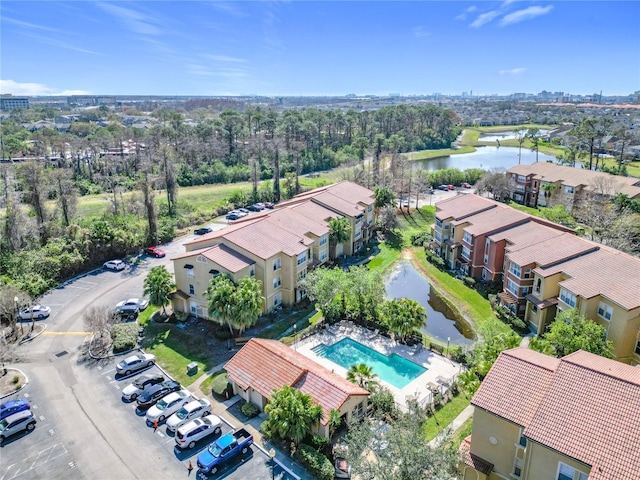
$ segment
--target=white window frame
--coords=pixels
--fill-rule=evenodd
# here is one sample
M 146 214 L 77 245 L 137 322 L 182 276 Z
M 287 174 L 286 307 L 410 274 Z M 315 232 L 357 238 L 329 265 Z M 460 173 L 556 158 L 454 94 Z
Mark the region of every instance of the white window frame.
M 462 257 L 468 260 L 470 260 L 470 250 L 468 247 L 464 246 L 463 245 L 462 252 Z
M 561 287 L 559 299 L 567 305 L 572 308 L 576 308 L 575 307 L 577 303 L 577 300 L 575 295 L 563 287 Z M 571 299 L 572 303 L 570 301 Z
M 557 471 L 555 478 L 557 480 L 564 480 L 565 478 L 571 480 L 588 480 L 588 474 L 566 464 L 562 462 L 558 462 L 558 466 Z M 562 468 L 565 467 L 565 473 L 562 473 L 563 477 L 560 477 Z M 567 470 L 571 470 L 572 474 L 573 475 L 569 476 Z
M 509 268 L 509 272 L 517 278 L 521 278 L 522 271 L 521 267 L 517 264 L 511 260 Z
M 463 241 L 471 245 L 472 243 L 472 235 L 468 232 L 464 232 Z
M 282 277 L 280 276 L 278 276 L 273 279 L 273 288 L 275 289 L 279 288 L 282 284 Z
M 613 307 L 609 305 L 602 301 L 600 301 L 599 304 L 597 313 L 599 317 L 609 322 L 611 321 L 613 313 Z
M 255 275 L 255 264 L 251 264 L 249 268 L 249 275 L 250 277 L 254 277 Z
M 324 235 L 320 237 L 319 246 L 323 246 L 323 245 L 327 244 L 327 235 Z
M 482 279 L 485 280 L 487 279 L 487 271 L 488 270 L 484 269 L 482 271 Z
M 319 260 L 322 261 L 326 260 L 328 256 L 327 251 L 327 249 L 323 249 L 322 251 L 321 249 L 319 256 Z
M 276 307 L 282 304 L 282 295 L 283 294 L 279 293 L 274 296 L 273 304 L 275 308 Z
M 273 271 L 277 271 L 277 270 L 281 269 L 281 260 L 279 256 L 278 258 L 274 259 L 273 262 Z
M 188 268 L 187 271 L 187 276 L 192 278 L 195 277 L 194 269 L 192 268 Z
M 512 470 L 512 476 L 517 478 L 521 477 L 524 464 L 524 460 L 523 459 L 516 456 L 514 458 L 514 462 Z M 520 473 L 518 474 L 516 470 L 519 469 Z
M 195 285 L 191 284 L 189 284 L 189 295 L 195 296 Z
M 307 252 L 305 251 L 297 256 L 297 264 L 298 266 L 302 264 L 307 262 Z
M 511 279 L 507 279 L 507 290 L 511 293 L 517 297 L 519 297 L 519 285 Z
M 200 263 L 207 263 L 207 259 L 202 255 L 198 255 L 198 257 L 196 259 L 197 262 Z

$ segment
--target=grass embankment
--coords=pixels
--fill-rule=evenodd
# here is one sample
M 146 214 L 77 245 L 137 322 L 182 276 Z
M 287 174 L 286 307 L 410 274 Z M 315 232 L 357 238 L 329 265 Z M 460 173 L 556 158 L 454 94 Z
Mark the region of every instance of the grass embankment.
M 426 440 L 429 441 L 433 439 L 439 434 L 470 404 L 470 398 L 469 398 L 463 394 L 458 394 L 433 415 L 429 416 L 423 427 L 423 434 Z

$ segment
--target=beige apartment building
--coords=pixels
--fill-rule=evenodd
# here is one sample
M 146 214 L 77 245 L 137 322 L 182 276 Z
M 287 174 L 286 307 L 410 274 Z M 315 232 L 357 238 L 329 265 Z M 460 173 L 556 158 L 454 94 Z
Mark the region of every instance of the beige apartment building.
M 507 175 L 513 182 L 515 187 L 511 198 L 517 202 L 531 207 L 544 206 L 551 204 L 564 204 L 570 211 L 587 193 L 593 193 L 605 196 L 613 196 L 619 193 L 625 194 L 632 198 L 640 198 L 640 180 L 633 177 L 618 176 L 586 169 L 582 169 L 545 162 L 537 162 L 531 165 L 519 164 L 507 170 Z
M 560 359 L 544 355 L 525 348 L 515 348 L 501 353 L 471 401 L 474 408 L 472 434 L 462 442 L 460 470 L 464 480 L 638 480 L 640 474 L 640 369 L 582 351 L 578 351 Z
M 640 363 L 640 259 L 619 251 L 576 236 L 571 229 L 525 214 L 500 203 L 474 195 L 460 195 L 437 203 L 436 208 L 436 220 L 431 248 L 444 259 L 448 268 L 481 281 L 501 281 L 500 303 L 525 320 L 534 332 L 543 332 L 560 311 L 575 308 L 581 315 L 606 327 L 608 339 L 613 342 L 616 359 L 622 362 L 634 364 Z
M 281 305 L 292 305 L 306 298 L 306 292 L 300 286 L 308 271 L 328 261 L 330 256 L 328 223 L 331 218 L 343 217 L 348 218 L 353 227 L 350 238 L 342 244 L 336 246 L 337 254 L 351 254 L 370 238 L 370 228 L 373 223 L 373 192 L 349 181 L 336 184 L 309 192 L 281 204 L 273 211 L 268 211 L 239 220 L 220 230 L 212 232 L 185 244 L 186 251 L 172 259 L 175 273 L 176 290 L 172 298 L 174 311 L 187 312 L 202 318 L 208 318 L 206 293 L 210 280 L 219 274 L 227 274 L 236 282 L 245 277 L 257 278 L 262 284 L 264 301 L 263 312 L 268 312 Z

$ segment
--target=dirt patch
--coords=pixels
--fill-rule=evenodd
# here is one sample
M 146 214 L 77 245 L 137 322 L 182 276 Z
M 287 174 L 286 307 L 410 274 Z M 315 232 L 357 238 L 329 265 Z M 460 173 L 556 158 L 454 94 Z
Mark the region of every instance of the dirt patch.
M 19 371 L 11 368 L 7 368 L 6 373 L 7 374 L 3 374 L 3 370 L 0 368 L 0 397 L 14 392 L 24 386 L 27 380 L 26 376 Z

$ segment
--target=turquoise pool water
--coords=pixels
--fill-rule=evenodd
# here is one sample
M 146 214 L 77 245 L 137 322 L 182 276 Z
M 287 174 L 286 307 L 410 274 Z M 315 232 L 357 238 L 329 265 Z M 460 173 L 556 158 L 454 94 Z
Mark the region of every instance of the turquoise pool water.
M 428 370 L 396 354 L 384 355 L 349 338 L 345 338 L 330 346 L 322 344 L 313 348 L 314 352 L 348 370 L 354 364 L 364 363 L 372 368 L 379 379 L 392 385 L 397 388 L 402 388 Z

